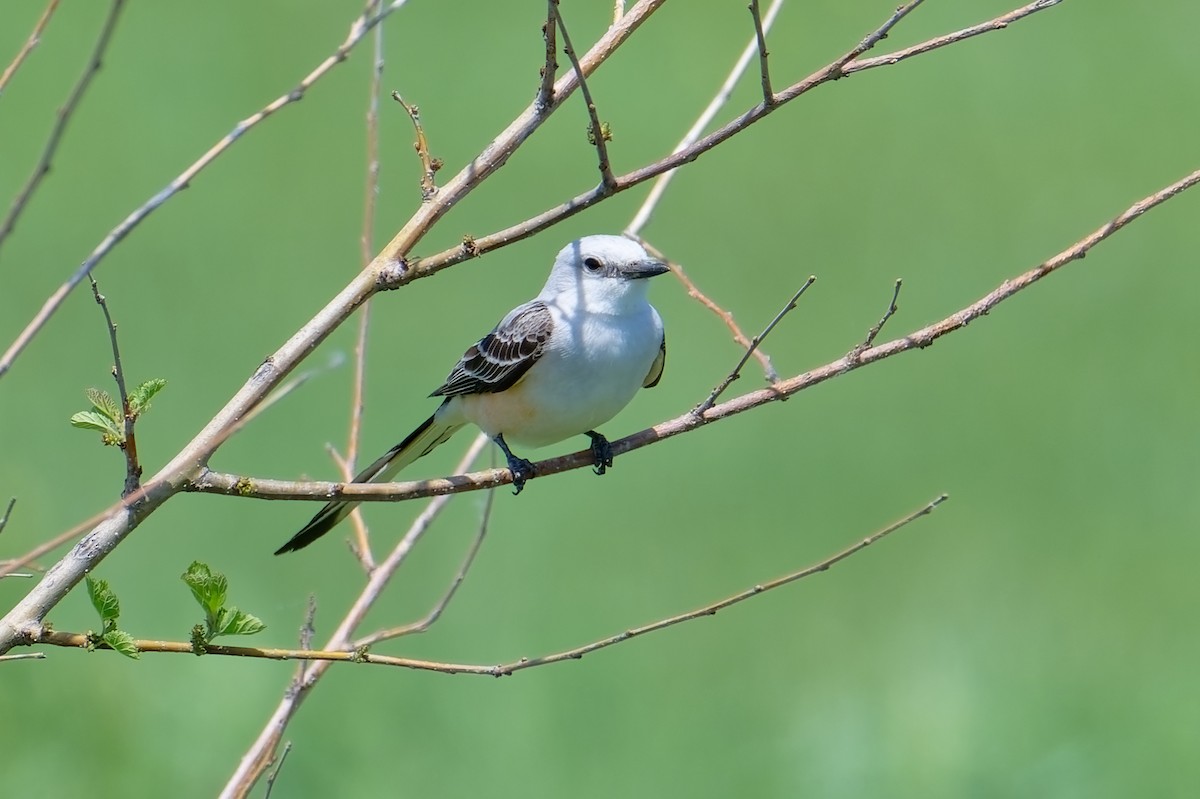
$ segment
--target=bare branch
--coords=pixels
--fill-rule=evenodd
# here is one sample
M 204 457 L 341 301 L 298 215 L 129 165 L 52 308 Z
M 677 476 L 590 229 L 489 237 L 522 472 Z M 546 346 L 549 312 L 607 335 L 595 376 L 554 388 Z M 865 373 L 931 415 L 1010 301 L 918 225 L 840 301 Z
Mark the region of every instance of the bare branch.
M 751 0 L 749 10 L 752 16 L 760 65 L 760 71 L 763 101 L 764 105 L 770 106 L 775 104 L 775 97 L 771 87 L 769 72 L 768 59 L 769 54 L 767 49 L 763 22 L 760 16 L 759 0 Z
M 26 41 L 13 60 L 0 76 L 0 95 L 2 93 L 28 56 L 40 42 L 41 36 L 45 28 L 58 6 L 60 0 L 50 0 L 47 6 Z
M 909 58 L 983 34 L 1004 29 L 1010 24 L 1038 12 L 1060 4 L 1063 0 L 1035 0 L 1035 1 L 991 20 L 938 37 L 926 41 L 892 53 L 865 59 L 858 59 L 844 65 L 842 73 L 848 75 L 881 66 L 891 66 Z
M 275 767 L 268 776 L 264 795 L 264 799 L 270 799 L 274 784 L 279 774 L 282 769 L 287 757 L 291 750 L 292 745 L 289 741 L 284 747 L 279 757 Z
M 296 650 L 207 644 L 205 655 L 247 657 L 277 660 L 305 660 L 313 662 L 310 671 L 320 668 L 322 672 L 331 662 L 354 662 L 457 674 L 470 674 L 499 677 L 528 669 L 581 658 L 590 653 L 685 622 L 712 616 L 724 609 L 775 589 L 825 571 L 933 511 L 949 498 L 944 493 L 916 511 L 817 563 L 763 583 L 685 613 L 663 619 L 558 653 L 492 666 L 448 663 L 374 654 L 359 646 L 348 649 L 329 647 L 323 650 Z M 35 642 L 64 647 L 107 649 L 107 645 L 95 642 L 84 634 L 46 630 Z M 139 652 L 155 653 L 195 654 L 192 642 L 147 640 L 134 641 Z
M 45 659 L 45 654 L 41 652 L 31 652 L 29 653 L 23 653 L 0 655 L 0 662 L 26 660 L 41 659 Z
M 606 125 L 600 123 L 594 101 L 586 83 L 585 74 L 576 55 L 559 8 L 558 0 L 550 0 L 550 7 L 557 22 L 558 28 L 562 35 L 564 52 L 570 60 L 577 76 L 580 90 L 585 102 L 590 122 L 589 140 L 596 147 L 603 187 L 609 190 L 613 188 L 615 181 L 611 168 L 606 143 L 612 136 Z
M 192 180 L 247 132 L 282 108 L 303 98 L 307 90 L 335 66 L 346 60 L 350 52 L 367 33 L 392 13 L 405 5 L 408 0 L 392 0 L 379 14 L 369 15 L 369 8 L 376 0 L 370 0 L 367 11 L 354 22 L 344 42 L 312 71 L 291 91 L 277 98 L 255 114 L 241 121 L 224 137 L 160 191 L 136 209 L 106 235 L 68 279 L 55 290 L 0 358 L 0 379 L 8 372 L 17 358 L 57 311 L 71 291 L 127 236 L 146 218 L 178 193 L 189 186 Z
M 734 381 L 740 378 L 742 369 L 757 349 L 761 343 L 787 314 L 796 307 L 799 299 L 815 281 L 815 276 L 810 276 L 785 305 L 767 325 L 762 332 L 754 337 L 733 370 L 717 385 L 706 399 L 691 412 L 695 415 L 702 415 L 714 405 L 716 401 Z
M 114 362 L 112 373 L 118 388 L 120 404 L 123 415 L 123 429 L 124 439 L 120 444 L 126 460 L 126 476 L 122 496 L 127 496 L 139 488 L 142 468 L 138 460 L 135 433 L 135 414 L 130 404 L 117 338 L 117 328 L 110 314 L 105 296 L 100 293 L 95 278 L 89 275 L 93 296 L 103 313 L 112 350 Z
M 83 73 L 62 107 L 58 110 L 56 120 L 35 169 L 22 190 L 17 196 L 0 226 L 0 247 L 13 230 L 19 217 L 27 206 L 34 193 L 51 168 L 51 162 L 68 125 L 93 79 L 101 68 L 102 60 L 110 41 L 125 0 L 113 0 L 90 59 Z M 9 77 L 6 71 L 5 80 Z

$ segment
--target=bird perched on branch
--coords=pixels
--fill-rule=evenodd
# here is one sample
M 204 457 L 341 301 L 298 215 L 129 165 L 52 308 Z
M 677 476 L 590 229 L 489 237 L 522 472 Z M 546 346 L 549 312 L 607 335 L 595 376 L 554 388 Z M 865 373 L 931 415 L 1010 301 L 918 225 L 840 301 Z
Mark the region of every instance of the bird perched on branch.
M 434 449 L 467 423 L 474 423 L 502 449 L 512 475 L 515 494 L 534 473 L 533 463 L 514 454 L 509 444 L 539 448 L 581 434 L 589 436 L 597 475 L 613 464 L 609 443 L 595 428 L 610 420 L 630 401 L 639 388 L 656 386 L 662 376 L 666 354 L 663 321 L 648 300 L 646 279 L 669 271 L 666 265 L 650 257 L 640 244 L 620 236 L 592 235 L 570 243 L 558 253 L 546 284 L 536 298 L 513 309 L 485 336 L 467 350 L 441 386 L 430 395 L 445 398 L 435 413 L 404 439 L 354 478 L 354 482 L 388 482 L 402 469 Z M 324 506 L 307 525 L 274 553 L 279 554 L 304 548 L 338 524 L 359 504 L 353 500 L 336 500 Z

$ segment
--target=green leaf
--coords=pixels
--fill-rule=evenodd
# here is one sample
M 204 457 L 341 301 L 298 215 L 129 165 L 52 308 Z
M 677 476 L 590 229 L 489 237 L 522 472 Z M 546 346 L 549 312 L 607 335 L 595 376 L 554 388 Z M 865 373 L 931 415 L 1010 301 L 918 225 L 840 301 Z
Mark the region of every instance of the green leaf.
M 78 428 L 95 430 L 101 433 L 105 444 L 109 445 L 119 443 L 124 440 L 123 431 L 117 428 L 114 422 L 100 412 L 94 411 L 82 411 L 73 415 L 70 420 L 71 425 Z
M 267 627 L 261 620 L 250 614 L 240 611 L 235 607 L 222 608 L 218 615 L 216 628 L 213 635 L 253 635 L 263 630 Z
M 149 408 L 151 399 L 166 386 L 167 380 L 160 378 L 156 378 L 142 382 L 129 396 L 130 410 L 135 419 Z
M 109 418 L 114 424 L 123 425 L 123 412 L 111 395 L 102 389 L 94 388 L 85 389 L 85 394 L 93 405 L 94 410 Z
M 119 617 L 119 602 L 115 593 L 110 587 L 106 580 L 94 578 L 89 575 L 86 578 L 86 585 L 91 602 L 100 616 L 104 630 L 109 630 Z
M 114 650 L 132 659 L 139 659 L 140 655 L 139 651 L 134 642 L 134 638 L 124 631 L 114 629 L 107 632 L 100 637 L 102 641 Z
M 181 577 L 191 590 L 196 600 L 205 611 L 211 627 L 218 613 L 225 603 L 228 584 L 224 575 L 212 571 L 207 564 L 195 560 Z

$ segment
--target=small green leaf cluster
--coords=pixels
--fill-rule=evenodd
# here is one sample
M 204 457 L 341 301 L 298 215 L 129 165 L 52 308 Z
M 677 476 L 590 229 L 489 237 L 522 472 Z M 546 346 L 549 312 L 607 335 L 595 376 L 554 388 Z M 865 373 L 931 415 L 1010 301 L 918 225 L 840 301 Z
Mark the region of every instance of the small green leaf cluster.
M 125 412 L 108 392 L 97 388 L 88 388 L 85 393 L 92 406 L 92 410 L 78 412 L 71 417 L 70 423 L 77 428 L 94 430 L 101 433 L 103 444 L 110 446 L 125 446 Z M 166 386 L 166 379 L 156 378 L 142 383 L 128 395 L 129 415 L 130 420 L 134 421 L 150 407 L 150 400 Z
M 117 628 L 116 623 L 120 613 L 119 602 L 114 592 L 106 581 L 88 575 L 85 580 L 89 597 L 101 620 L 101 630 L 99 634 L 89 633 L 88 637 L 93 649 L 99 642 L 126 656 L 135 659 L 140 657 L 139 652 L 130 634 Z
M 181 577 L 191 590 L 194 597 L 205 613 L 204 624 L 197 624 L 192 631 L 192 642 L 197 654 L 203 654 L 206 645 L 219 635 L 252 635 L 265 629 L 265 624 L 258 618 L 226 604 L 228 582 L 225 576 L 211 570 L 207 564 L 195 560 Z

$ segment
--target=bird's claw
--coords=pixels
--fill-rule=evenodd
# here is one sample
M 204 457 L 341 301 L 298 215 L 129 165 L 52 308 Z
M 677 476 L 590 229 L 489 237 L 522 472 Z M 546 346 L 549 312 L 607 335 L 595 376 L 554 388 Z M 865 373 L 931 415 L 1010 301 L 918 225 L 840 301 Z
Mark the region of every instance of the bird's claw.
M 613 457 L 611 445 L 604 436 L 594 431 L 587 431 L 586 435 L 591 439 L 591 450 L 594 462 L 593 470 L 596 475 L 604 475 L 607 468 L 613 466 Z
M 527 460 L 513 456 L 508 459 L 508 467 L 512 475 L 513 494 L 516 495 L 520 494 L 524 487 L 527 480 L 532 478 L 535 474 L 533 463 Z

